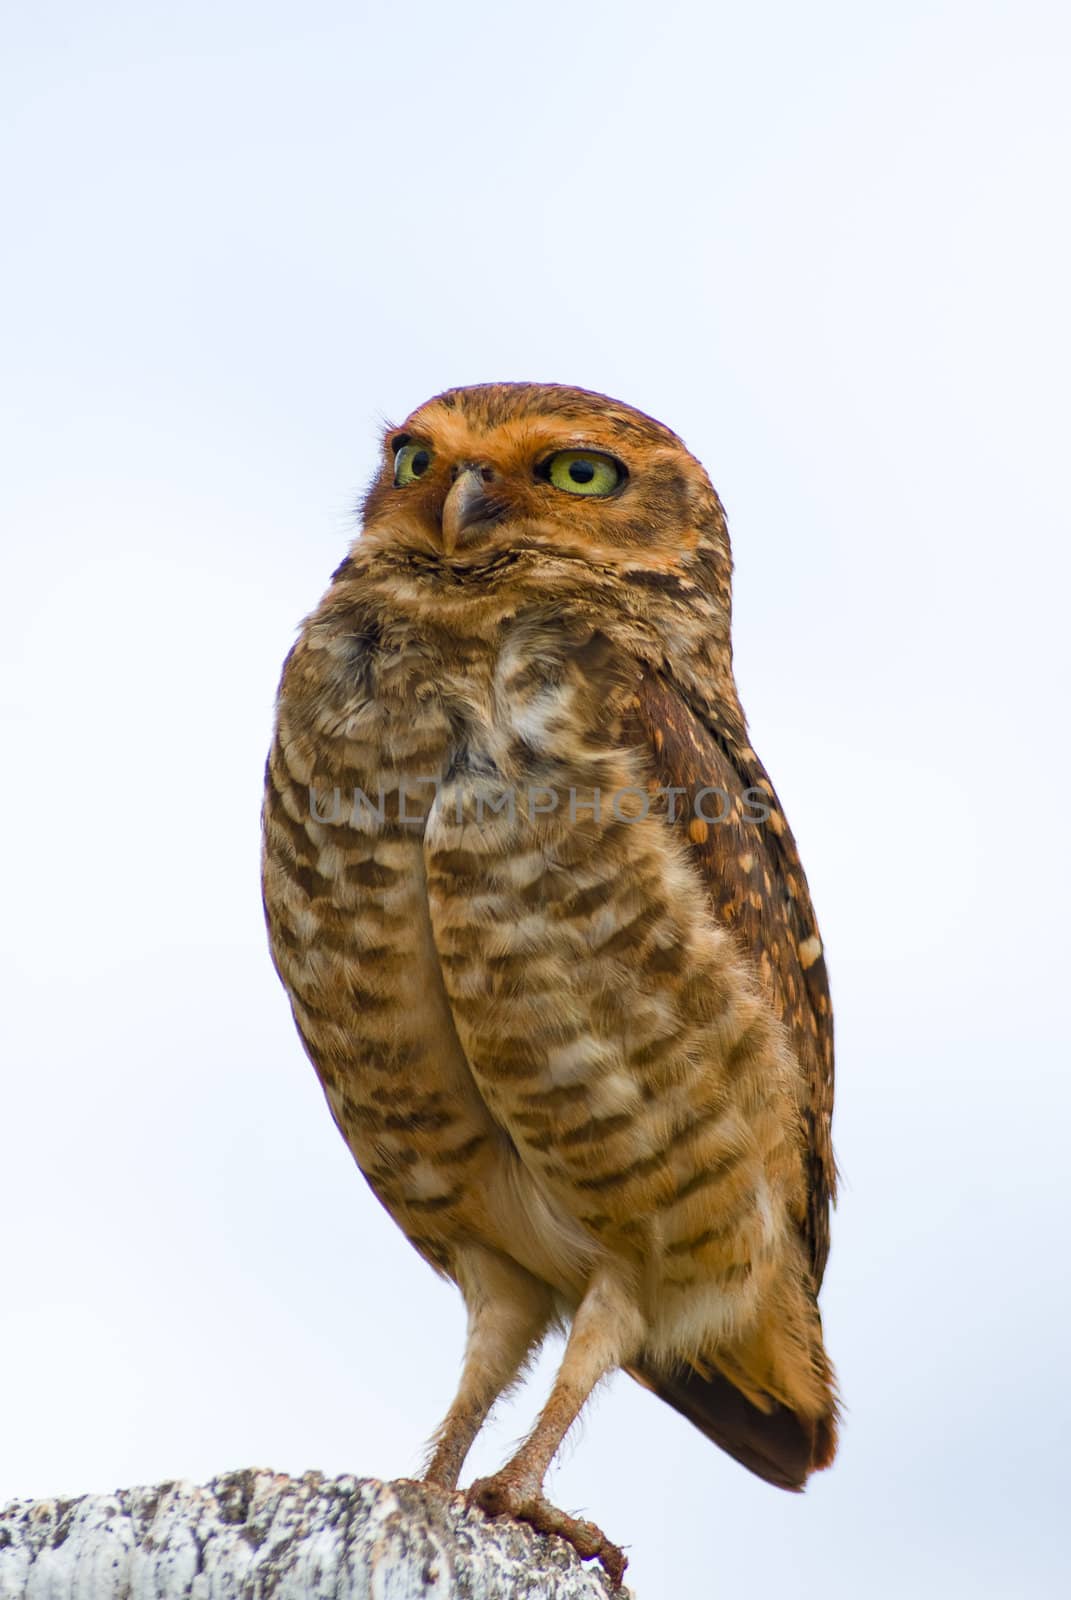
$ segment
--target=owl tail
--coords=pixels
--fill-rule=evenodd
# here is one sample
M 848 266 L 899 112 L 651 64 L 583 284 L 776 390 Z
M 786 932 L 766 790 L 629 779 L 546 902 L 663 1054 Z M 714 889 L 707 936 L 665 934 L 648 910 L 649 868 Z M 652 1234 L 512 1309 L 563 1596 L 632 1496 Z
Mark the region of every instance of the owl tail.
M 707 1437 L 756 1475 L 775 1486 L 792 1491 L 801 1491 L 811 1473 L 830 1465 L 836 1452 L 836 1405 L 831 1393 L 828 1410 L 816 1417 L 807 1416 L 763 1395 L 761 1406 L 750 1399 L 720 1371 L 698 1371 L 689 1367 L 670 1375 L 639 1365 L 629 1368 L 630 1375 L 683 1415 Z
M 761 1314 L 743 1338 L 715 1345 L 707 1355 L 670 1370 L 640 1361 L 629 1372 L 746 1468 L 773 1485 L 792 1491 L 801 1491 L 811 1473 L 831 1464 L 837 1448 L 837 1400 L 834 1374 L 824 1347 L 820 1315 L 813 1292 L 802 1275 L 785 1277 L 769 1294 Z

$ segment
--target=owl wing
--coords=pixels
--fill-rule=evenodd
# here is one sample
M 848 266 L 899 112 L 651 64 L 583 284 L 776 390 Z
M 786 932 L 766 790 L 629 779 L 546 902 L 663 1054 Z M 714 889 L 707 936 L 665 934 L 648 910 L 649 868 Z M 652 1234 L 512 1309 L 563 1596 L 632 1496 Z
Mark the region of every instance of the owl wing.
M 706 883 L 717 918 L 739 941 L 784 1024 L 798 1056 L 805 1084 L 802 1102 L 807 1200 L 797 1220 L 818 1291 L 829 1248 L 829 1212 L 837 1184 L 830 1132 L 833 1098 L 833 1019 L 827 972 L 815 915 L 796 846 L 768 776 L 747 741 L 743 719 L 736 707 L 693 705 L 670 676 L 647 671 L 636 696 L 639 737 L 649 747 L 658 786 L 679 791 L 670 812 L 670 825 L 680 830 Z
M 805 1085 L 802 1099 L 806 1192 L 796 1220 L 818 1292 L 829 1244 L 829 1210 L 836 1189 L 831 1140 L 833 1084 L 832 1007 L 815 916 L 795 844 L 766 773 L 748 742 L 738 706 L 693 701 L 667 672 L 646 671 L 640 682 L 634 706 L 636 742 L 648 749 L 657 787 L 678 792 L 667 808 L 670 826 L 679 829 L 706 883 L 717 919 L 734 935 L 758 975 L 797 1052 Z M 801 1490 L 811 1472 L 830 1461 L 836 1444 L 828 1421 L 816 1424 L 774 1401 L 760 1411 L 723 1373 L 692 1364 L 669 1375 L 640 1361 L 626 1370 L 692 1422 L 705 1435 L 757 1475 L 784 1489 Z

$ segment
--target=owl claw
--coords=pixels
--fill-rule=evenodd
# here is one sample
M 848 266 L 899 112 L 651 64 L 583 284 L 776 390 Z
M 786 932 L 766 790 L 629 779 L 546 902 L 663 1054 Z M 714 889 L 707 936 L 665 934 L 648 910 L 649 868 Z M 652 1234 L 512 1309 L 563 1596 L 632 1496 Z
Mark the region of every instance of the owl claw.
M 610 1542 L 596 1525 L 568 1514 L 553 1506 L 540 1492 L 530 1493 L 500 1473 L 492 1477 L 476 1480 L 466 1493 L 466 1502 L 490 1516 L 508 1516 L 527 1523 L 540 1533 L 558 1536 L 570 1544 L 583 1560 L 598 1558 L 616 1592 L 621 1586 L 628 1560 L 620 1548 Z

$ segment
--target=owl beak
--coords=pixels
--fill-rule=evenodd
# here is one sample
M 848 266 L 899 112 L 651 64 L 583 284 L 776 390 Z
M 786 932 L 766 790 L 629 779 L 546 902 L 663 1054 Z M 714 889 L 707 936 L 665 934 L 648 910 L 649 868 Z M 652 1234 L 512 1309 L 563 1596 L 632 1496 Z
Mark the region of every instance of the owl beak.
M 473 524 L 494 518 L 497 509 L 487 496 L 482 470 L 475 466 L 466 466 L 459 472 L 448 493 L 441 514 L 442 544 L 447 556 L 454 552 L 463 533 Z

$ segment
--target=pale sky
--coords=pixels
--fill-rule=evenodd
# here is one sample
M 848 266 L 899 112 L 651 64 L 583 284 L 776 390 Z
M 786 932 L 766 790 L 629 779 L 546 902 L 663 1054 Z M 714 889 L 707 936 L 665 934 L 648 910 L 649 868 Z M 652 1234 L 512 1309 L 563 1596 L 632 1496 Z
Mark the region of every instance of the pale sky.
M 9 11 L 6 42 L 4 557 L 0 659 L 5 803 L 0 1498 L 92 1491 L 254 1465 L 386 1477 L 411 1473 L 454 1388 L 465 1325 L 459 1295 L 431 1275 L 366 1189 L 333 1125 L 267 956 L 258 891 L 258 807 L 281 658 L 350 540 L 382 427 L 447 385 L 545 378 L 607 391 L 665 420 L 705 462 L 727 506 L 735 549 L 737 673 L 753 736 L 796 829 L 827 945 L 838 1024 L 837 1146 L 845 1180 L 822 1307 L 847 1409 L 840 1459 L 799 1498 L 760 1484 L 625 1377 L 602 1390 L 548 1487 L 629 1546 L 639 1600 L 790 1593 L 798 1600 L 1053 1596 L 1067 1591 L 1068 1258 L 1067 693 L 1071 11 L 1053 3 L 725 3 L 509 4 L 43 3 Z M 547 1359 L 478 1445 L 468 1473 L 492 1471 L 535 1414 L 551 1375 Z

